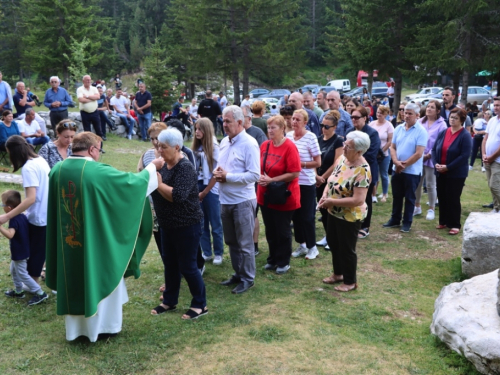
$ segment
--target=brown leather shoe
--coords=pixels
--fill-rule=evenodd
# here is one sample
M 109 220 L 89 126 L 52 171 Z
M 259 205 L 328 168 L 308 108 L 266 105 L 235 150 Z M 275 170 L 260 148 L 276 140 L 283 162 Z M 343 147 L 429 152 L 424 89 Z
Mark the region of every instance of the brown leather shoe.
M 333 274 L 332 275 L 322 280 L 323 282 L 323 283 L 331 285 L 338 283 L 342 283 L 343 281 L 343 277 L 341 276 L 337 276 Z

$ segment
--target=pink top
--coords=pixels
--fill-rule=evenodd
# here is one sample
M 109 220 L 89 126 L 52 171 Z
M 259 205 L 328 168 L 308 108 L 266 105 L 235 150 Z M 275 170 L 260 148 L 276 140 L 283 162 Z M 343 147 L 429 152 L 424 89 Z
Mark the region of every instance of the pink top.
M 386 122 L 382 125 L 379 125 L 377 120 L 376 120 L 369 123 L 369 126 L 373 128 L 378 132 L 381 143 L 381 148 L 384 148 L 388 141 L 389 134 L 391 134 L 394 132 L 394 128 L 392 124 L 388 121 L 384 121 Z M 384 153 L 385 157 L 386 156 L 390 155 L 389 154 L 387 149 Z

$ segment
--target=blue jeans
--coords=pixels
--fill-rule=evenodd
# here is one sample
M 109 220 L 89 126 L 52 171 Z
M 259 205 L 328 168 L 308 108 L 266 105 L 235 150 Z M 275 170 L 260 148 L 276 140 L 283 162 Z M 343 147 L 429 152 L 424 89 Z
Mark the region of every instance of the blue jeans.
M 50 141 L 49 137 L 45 136 L 43 137 L 34 137 L 26 138 L 27 143 L 34 145 L 42 145 L 47 143 Z
M 135 120 L 131 117 L 130 118 L 125 115 L 117 113 L 116 113 L 120 118 L 125 126 L 127 126 L 127 135 L 132 135 L 132 132 L 135 124 Z
M 147 140 L 148 136 L 147 131 L 151 125 L 152 117 L 152 113 L 150 112 L 145 114 L 141 114 L 137 113 L 137 115 L 139 122 L 139 128 L 141 133 L 142 141 Z
M 388 169 L 391 158 L 391 157 L 392 156 L 388 155 L 378 163 L 379 169 L 380 179 L 382 183 L 382 193 L 387 196 L 389 184 Z
M 220 209 L 219 195 L 209 192 L 200 204 L 204 215 L 204 219 L 203 230 L 200 243 L 202 248 L 203 254 L 206 256 L 212 256 L 212 250 L 210 234 L 210 227 L 212 228 L 213 246 L 213 254 L 223 256 L 223 233 Z M 198 182 L 199 192 L 203 191 L 207 185 L 204 185 L 202 179 Z
M 183 275 L 188 285 L 192 298 L 190 307 L 204 309 L 206 305 L 206 290 L 205 285 L 197 264 L 197 256 L 199 252 L 199 244 L 201 233 L 201 223 L 179 228 L 165 227 L 161 228 L 162 259 L 164 263 L 165 271 L 165 290 L 163 294 L 163 304 L 170 306 L 176 306 L 178 303 L 179 292 L 181 283 L 181 274 Z
M 391 222 L 399 224 L 403 218 L 403 225 L 407 225 L 411 226 L 415 206 L 416 196 L 415 192 L 420 181 L 421 175 L 415 175 L 404 173 L 397 173 L 393 172 L 391 182 L 393 198 L 393 202 Z M 404 202 L 404 215 L 402 215 L 403 209 L 403 200 Z

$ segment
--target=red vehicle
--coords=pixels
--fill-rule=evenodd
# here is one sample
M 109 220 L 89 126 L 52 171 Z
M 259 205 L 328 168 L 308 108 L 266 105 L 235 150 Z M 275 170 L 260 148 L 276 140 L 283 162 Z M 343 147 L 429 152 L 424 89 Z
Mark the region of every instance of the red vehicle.
M 368 85 L 367 78 L 368 80 L 368 73 L 364 71 L 360 70 L 359 72 L 358 70 L 357 81 L 357 86 L 359 87 Z M 373 75 L 374 81 L 378 81 L 374 78 L 378 78 L 378 70 L 373 70 Z M 385 82 L 388 88 L 389 86 L 390 88 L 390 83 L 394 80 L 390 77 L 389 80 Z

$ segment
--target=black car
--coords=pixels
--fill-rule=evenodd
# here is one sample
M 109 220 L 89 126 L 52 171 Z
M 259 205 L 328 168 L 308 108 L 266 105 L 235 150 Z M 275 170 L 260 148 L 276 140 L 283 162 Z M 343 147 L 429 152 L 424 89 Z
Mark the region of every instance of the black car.
M 280 99 L 286 95 L 290 96 L 289 95 L 292 93 L 288 90 L 284 89 L 276 89 L 265 95 L 265 97 L 270 97 L 278 99 Z
M 383 87 L 380 87 L 372 88 L 372 93 L 371 91 L 372 98 L 383 98 L 387 96 L 387 92 L 388 88 L 387 86 Z

